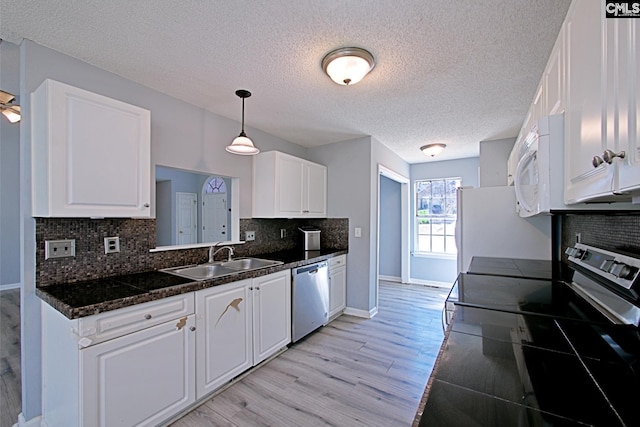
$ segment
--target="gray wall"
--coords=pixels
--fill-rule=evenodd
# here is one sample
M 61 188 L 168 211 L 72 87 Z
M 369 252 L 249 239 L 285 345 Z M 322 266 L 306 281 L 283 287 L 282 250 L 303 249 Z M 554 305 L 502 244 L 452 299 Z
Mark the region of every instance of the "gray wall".
M 381 175 L 380 178 L 380 233 L 379 256 L 379 275 L 391 278 L 399 279 L 401 276 L 401 184 L 386 177 Z
M 381 164 L 403 176 L 409 177 L 409 165 L 381 143 L 369 136 L 356 139 L 312 148 L 308 150 L 308 159 L 328 166 L 328 217 L 348 218 L 350 231 L 347 278 L 347 308 L 374 314 L 377 310 L 377 253 L 376 248 L 378 236 L 377 219 L 378 164 Z M 354 227 L 362 228 L 362 237 L 358 238 L 354 236 Z
M 415 181 L 422 179 L 432 179 L 439 178 L 460 177 L 462 186 L 478 187 L 478 174 L 479 158 L 475 157 L 456 160 L 433 162 L 411 165 L 411 188 L 415 190 Z M 457 274 L 457 257 L 418 256 L 412 254 L 410 278 L 417 281 L 429 281 L 444 282 L 453 284 Z M 412 231 L 411 236 L 413 249 L 415 233 L 415 221 L 413 221 L 415 209 L 415 197 L 412 197 L 411 204 L 412 222 L 410 226 Z
M 20 123 L 11 124 L 2 116 L 0 120 L 0 257 L 0 289 L 19 286 L 20 280 L 20 252 L 19 248 L 20 236 L 20 170 L 19 166 L 20 154 Z M 19 77 L 19 47 L 11 43 L 3 42 L 0 45 L 0 89 L 18 96 L 20 92 Z
M 479 151 L 479 187 L 506 186 L 508 182 L 507 178 L 508 172 L 508 159 L 515 142 L 517 138 L 481 141 Z

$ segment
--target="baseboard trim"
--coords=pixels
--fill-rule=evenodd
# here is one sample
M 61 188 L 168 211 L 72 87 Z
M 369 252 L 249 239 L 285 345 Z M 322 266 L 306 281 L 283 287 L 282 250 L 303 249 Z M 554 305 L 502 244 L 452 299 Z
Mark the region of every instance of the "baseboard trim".
M 344 314 L 351 315 L 358 317 L 364 318 L 368 318 L 368 319 L 373 317 L 377 314 L 378 310 L 377 307 L 375 307 L 368 311 L 366 310 L 362 310 L 348 307 L 344 309 Z
M 15 283 L 11 284 L 4 284 L 0 285 L 0 291 L 14 289 L 18 289 L 21 287 L 21 283 Z
M 410 278 L 409 284 L 413 284 L 422 285 L 436 287 L 450 289 L 453 285 L 453 283 L 432 281 L 419 279 Z
M 14 427 L 42 427 L 47 425 L 48 424 L 44 423 L 41 416 L 34 417 L 27 421 L 24 417 L 22 413 L 21 412 L 18 416 L 18 423 L 13 426 Z

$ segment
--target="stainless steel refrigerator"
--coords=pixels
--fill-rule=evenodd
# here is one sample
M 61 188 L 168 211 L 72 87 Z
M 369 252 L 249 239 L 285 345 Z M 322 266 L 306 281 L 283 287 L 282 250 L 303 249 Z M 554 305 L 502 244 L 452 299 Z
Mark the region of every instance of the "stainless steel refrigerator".
M 516 258 L 551 260 L 551 216 L 544 215 L 527 218 L 521 218 L 516 211 L 516 198 L 513 186 L 502 186 L 500 187 L 484 187 L 478 188 L 462 187 L 457 190 L 457 211 L 456 236 L 458 273 L 466 272 L 473 256 Z

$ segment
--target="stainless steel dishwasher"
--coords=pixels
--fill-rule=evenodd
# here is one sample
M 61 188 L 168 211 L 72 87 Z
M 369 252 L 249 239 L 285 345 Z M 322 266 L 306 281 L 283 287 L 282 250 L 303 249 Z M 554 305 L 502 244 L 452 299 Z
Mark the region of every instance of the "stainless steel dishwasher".
M 292 269 L 292 315 L 293 319 L 292 326 L 292 341 L 295 342 L 327 323 L 328 319 L 329 305 L 329 279 L 328 264 L 326 260 L 322 262 Z

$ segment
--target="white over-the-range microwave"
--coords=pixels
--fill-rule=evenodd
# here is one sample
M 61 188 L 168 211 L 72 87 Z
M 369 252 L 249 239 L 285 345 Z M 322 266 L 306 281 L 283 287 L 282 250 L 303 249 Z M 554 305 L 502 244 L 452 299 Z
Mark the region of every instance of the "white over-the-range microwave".
M 534 124 L 526 137 L 514 146 L 509 160 L 509 184 L 514 186 L 516 197 L 516 210 L 521 217 L 529 217 L 539 215 L 548 215 L 555 211 L 591 210 L 596 211 L 629 210 L 639 210 L 640 206 L 629 203 L 580 203 L 568 205 L 564 203 L 564 114 L 556 114 L 542 117 Z

